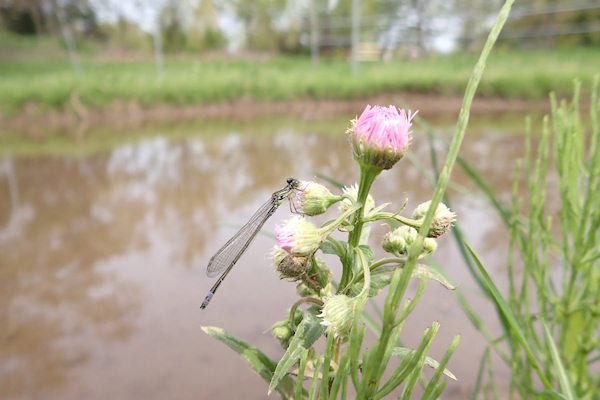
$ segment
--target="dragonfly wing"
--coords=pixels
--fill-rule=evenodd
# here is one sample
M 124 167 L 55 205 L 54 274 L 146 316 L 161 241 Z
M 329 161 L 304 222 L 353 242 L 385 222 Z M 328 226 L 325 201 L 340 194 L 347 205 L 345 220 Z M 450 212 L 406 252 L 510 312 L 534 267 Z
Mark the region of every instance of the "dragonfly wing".
M 238 260 L 241 255 L 246 249 L 269 216 L 273 207 L 276 207 L 271 199 L 259 208 L 245 225 L 240 228 L 238 232 L 225 243 L 210 260 L 207 267 L 207 276 L 214 277 Z

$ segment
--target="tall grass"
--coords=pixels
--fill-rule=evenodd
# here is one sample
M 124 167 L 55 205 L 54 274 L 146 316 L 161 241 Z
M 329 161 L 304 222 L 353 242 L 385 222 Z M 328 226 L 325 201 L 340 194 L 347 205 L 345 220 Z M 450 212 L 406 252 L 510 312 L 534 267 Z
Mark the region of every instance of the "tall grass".
M 510 247 L 507 262 L 508 291 L 504 294 L 500 292 L 479 260 L 474 250 L 465 245 L 459 228 L 455 233 L 472 275 L 494 305 L 503 330 L 495 336 L 458 292 L 458 299 L 472 322 L 490 341 L 481 361 L 479 380 L 473 398 L 483 393 L 485 398 L 498 398 L 494 390 L 494 366 L 491 362 L 491 352 L 495 351 L 511 370 L 510 391 L 511 398 L 551 397 L 573 399 L 597 399 L 600 395 L 600 268 L 600 118 L 599 81 L 597 76 L 592 86 L 589 116 L 585 118 L 579 108 L 580 84 L 576 83 L 572 102 L 559 101 L 551 94 L 552 114 L 545 118 L 540 132 L 535 136 L 538 140 L 537 148 L 532 150 L 533 134 L 528 122 L 524 159 L 519 161 L 513 187 L 512 206 L 506 207 L 486 182 L 465 160 L 459 160 L 467 172 L 482 189 L 509 229 Z M 486 386 L 482 383 L 485 368 L 491 377 Z M 527 188 L 523 194 L 519 189 L 522 180 Z

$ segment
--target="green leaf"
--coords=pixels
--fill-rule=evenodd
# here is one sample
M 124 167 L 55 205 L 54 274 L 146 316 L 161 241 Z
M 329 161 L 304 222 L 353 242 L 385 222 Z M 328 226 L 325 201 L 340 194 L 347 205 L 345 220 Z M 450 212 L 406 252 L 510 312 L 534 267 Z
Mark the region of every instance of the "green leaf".
M 501 313 L 507 321 L 515 335 L 516 338 L 524 349 L 526 354 L 537 373 L 544 386 L 547 390 L 553 390 L 552 385 L 550 381 L 543 371 L 542 367 L 534 356 L 532 347 L 529 343 L 520 327 L 518 322 L 512 311 L 504 299 L 496 286 L 472 248 L 468 245 L 466 245 L 481 275 L 481 279 L 491 295 Z
M 339 243 L 342 247 L 342 249 L 332 242 L 328 240 L 326 240 L 319 247 L 323 253 L 336 255 L 342 259 L 344 255 L 343 252 L 345 248 L 346 243 L 343 241 L 339 241 Z
M 393 265 L 391 266 L 382 266 L 375 269 L 371 272 L 371 283 L 368 296 L 373 297 L 377 295 L 383 288 L 390 284 L 391 279 L 394 272 L 398 267 Z M 364 281 L 360 281 L 355 284 L 351 287 L 350 286 L 349 295 L 353 296 L 357 296 L 363 288 Z
M 443 274 L 438 271 L 434 268 L 428 265 L 424 264 L 418 264 L 413 273 L 412 277 L 415 278 L 415 277 L 431 279 L 437 281 L 445 287 L 450 290 L 455 290 L 456 286 L 451 284 L 443 275 Z
M 252 369 L 268 382 L 271 380 L 277 364 L 257 348 L 238 338 L 232 335 L 223 329 L 216 327 L 205 326 L 201 329 L 209 335 L 221 341 L 237 353 L 248 362 Z M 293 397 L 294 389 L 294 382 L 289 376 L 284 378 L 273 388 L 285 399 Z
M 291 340 L 287 350 L 277 365 L 271 379 L 269 387 L 269 393 L 278 387 L 280 380 L 286 377 L 287 372 L 292 368 L 308 348 L 310 348 L 323 333 L 324 327 L 321 323 L 320 317 L 316 317 L 317 307 L 310 307 L 304 314 L 303 320 L 297 328 L 293 338 Z
M 368 296 L 373 297 L 377 295 L 384 288 L 390 284 L 394 271 L 400 266 L 396 265 L 387 265 L 375 268 L 371 273 L 371 285 Z M 432 267 L 424 264 L 418 264 L 413 271 L 412 278 L 423 278 L 432 279 L 438 282 L 450 290 L 456 289 L 456 286 L 452 285 L 443 275 Z M 350 295 L 355 296 L 359 294 L 362 288 L 363 282 L 362 280 L 351 287 L 349 291 Z
M 412 357 L 416 350 L 409 349 L 404 347 L 395 347 L 392 351 L 392 355 L 397 356 L 401 358 Z M 425 365 L 438 370 L 439 364 L 440 366 L 439 362 L 432 358 L 426 355 L 425 360 Z M 458 380 L 452 372 L 445 368 L 443 371 L 443 374 L 454 380 Z
M 359 245 L 360 250 L 362 251 L 366 259 L 368 264 L 372 264 L 372 263 L 374 259 L 374 253 L 371 247 L 363 244 L 364 245 Z

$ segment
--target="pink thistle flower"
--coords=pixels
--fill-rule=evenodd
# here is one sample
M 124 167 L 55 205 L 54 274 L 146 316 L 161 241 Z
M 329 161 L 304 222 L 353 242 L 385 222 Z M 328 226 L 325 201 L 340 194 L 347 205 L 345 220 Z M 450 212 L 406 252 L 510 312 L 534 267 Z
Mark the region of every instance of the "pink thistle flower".
M 320 231 L 311 223 L 299 216 L 295 216 L 289 220 L 283 226 L 275 225 L 275 232 L 279 247 L 291 254 L 295 256 L 308 256 L 318 249 L 323 239 Z
M 363 164 L 375 166 L 380 169 L 389 169 L 402 158 L 410 142 L 410 128 L 412 124 L 412 120 L 417 113 L 407 112 L 403 109 L 398 110 L 395 106 L 383 107 L 377 105 L 373 106 L 367 105 L 360 117 L 352 121 L 348 132 L 351 136 L 355 159 Z

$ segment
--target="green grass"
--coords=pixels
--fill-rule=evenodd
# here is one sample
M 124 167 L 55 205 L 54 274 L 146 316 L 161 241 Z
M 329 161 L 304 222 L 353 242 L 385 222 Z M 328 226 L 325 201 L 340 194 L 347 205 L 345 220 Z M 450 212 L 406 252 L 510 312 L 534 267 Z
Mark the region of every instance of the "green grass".
M 526 123 L 525 157 L 518 161 L 511 205 L 506 205 L 484 178 L 464 159 L 458 160 L 466 172 L 482 190 L 510 231 L 507 267 L 508 289 L 501 293 L 471 247 L 467 245 L 459 225 L 455 226 L 454 234 L 469 271 L 496 309 L 501 328 L 492 332 L 457 290 L 457 298 L 476 328 L 485 336 L 489 343 L 482 357 L 475 391 L 472 398 L 498 398 L 494 392 L 497 363 L 491 363 L 490 355 L 493 351 L 511 369 L 510 398 L 599 399 L 600 375 L 597 364 L 600 359 L 600 343 L 597 338 L 600 325 L 600 268 L 600 204 L 597 200 L 600 195 L 600 132 L 598 123 L 600 114 L 600 77 L 591 84 L 589 110 L 580 111 L 580 84 L 576 82 L 572 102 L 558 102 L 555 95 L 551 95 L 551 115 L 543 119 L 539 134 L 533 130 L 530 120 Z M 490 378 L 486 382 L 483 373 L 487 369 Z M 535 149 L 533 137 L 539 139 Z
M 86 107 L 102 108 L 116 101 L 134 101 L 144 105 L 168 104 L 177 105 L 199 104 L 245 98 L 269 101 L 291 100 L 300 98 L 331 99 L 344 99 L 366 97 L 384 92 L 411 91 L 444 95 L 461 95 L 471 67 L 475 61 L 475 55 L 465 54 L 437 56 L 416 60 L 398 60 L 388 63 L 362 63 L 357 74 L 353 76 L 349 63 L 343 59 L 322 59 L 317 69 L 312 69 L 308 57 L 276 57 L 258 60 L 203 60 L 190 55 L 166 58 L 164 73 L 159 77 L 150 54 L 145 61 L 102 61 L 102 55 L 88 49 L 82 53 L 82 72 L 78 75 L 72 68 L 64 50 L 56 40 L 45 38 L 38 42 L 32 39 L 8 40 L 6 35 L 0 35 L 0 113 L 6 115 L 18 114 L 29 103 L 37 104 L 39 113 L 69 107 L 71 93 L 75 92 Z M 589 48 L 576 48 L 548 51 L 527 51 L 505 50 L 492 54 L 478 92 L 482 96 L 511 98 L 544 99 L 551 88 L 559 94 L 568 94 L 574 76 L 588 82 L 597 68 L 600 50 Z

